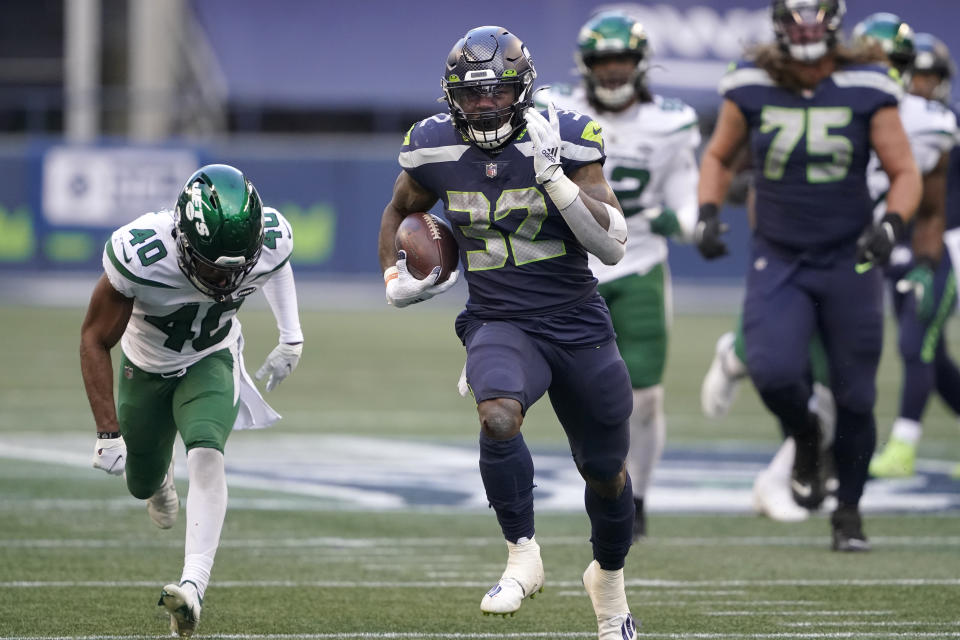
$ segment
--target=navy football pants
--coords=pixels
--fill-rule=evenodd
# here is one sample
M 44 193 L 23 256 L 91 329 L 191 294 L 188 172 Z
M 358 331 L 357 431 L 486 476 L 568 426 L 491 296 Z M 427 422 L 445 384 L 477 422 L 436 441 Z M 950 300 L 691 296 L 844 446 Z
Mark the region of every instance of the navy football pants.
M 751 377 L 766 406 L 777 416 L 786 435 L 801 433 L 809 425 L 807 403 L 811 394 L 809 354 L 809 343 L 817 331 L 821 335 L 828 359 L 831 384 L 837 406 L 835 453 L 839 481 L 838 500 L 855 505 L 861 496 L 876 438 L 873 410 L 876 397 L 875 379 L 882 349 L 883 327 L 883 284 L 881 270 L 874 268 L 862 274 L 856 273 L 854 250 L 837 252 L 828 260 L 817 261 L 797 255 L 785 255 L 754 235 L 751 264 L 747 277 L 744 319 L 747 365 Z

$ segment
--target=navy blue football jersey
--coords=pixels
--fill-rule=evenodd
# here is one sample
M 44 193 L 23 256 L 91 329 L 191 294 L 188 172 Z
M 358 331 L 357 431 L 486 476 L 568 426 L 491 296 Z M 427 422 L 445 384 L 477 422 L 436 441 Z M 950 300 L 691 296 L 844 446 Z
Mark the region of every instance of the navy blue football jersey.
M 960 145 L 953 147 L 950 153 L 949 160 L 946 208 L 946 229 L 953 229 L 960 228 Z M 954 111 L 960 123 L 960 110 L 955 109 Z
M 837 70 L 813 90 L 800 94 L 778 87 L 767 73 L 749 61 L 731 64 L 719 87 L 721 95 L 735 103 L 744 114 L 749 128 L 749 142 L 756 169 L 756 233 L 775 243 L 802 251 L 833 247 L 855 240 L 872 221 L 872 202 L 867 188 L 866 171 L 871 152 L 870 125 L 874 113 L 883 107 L 896 106 L 903 92 L 895 72 L 882 65 L 853 65 Z
M 405 136 L 398 163 L 417 183 L 439 197 L 459 247 L 460 263 L 470 291 L 466 311 L 477 318 L 498 318 L 547 314 L 570 308 L 596 295 L 596 281 L 587 265 L 586 254 L 543 187 L 536 182 L 533 164 L 533 146 L 526 129 L 494 156 L 466 141 L 453 125 L 450 114 L 438 114 L 414 124 Z M 605 161 L 600 126 L 589 117 L 573 111 L 558 111 L 562 141 L 561 162 L 567 176 L 585 164 Z

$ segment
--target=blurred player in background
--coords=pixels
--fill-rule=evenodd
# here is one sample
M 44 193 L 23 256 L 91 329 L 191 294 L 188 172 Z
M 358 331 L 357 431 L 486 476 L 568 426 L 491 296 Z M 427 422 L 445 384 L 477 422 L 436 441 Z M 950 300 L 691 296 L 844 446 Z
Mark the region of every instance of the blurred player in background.
M 645 83 L 650 54 L 647 36 L 641 24 L 622 12 L 605 12 L 592 17 L 582 28 L 578 37 L 576 59 L 584 82 L 577 88 L 559 84 L 535 94 L 538 108 L 553 103 L 556 107 L 592 115 L 602 127 L 605 153 L 604 174 L 615 193 L 626 216 L 629 239 L 624 259 L 609 267 L 592 255 L 588 264 L 600 283 L 599 290 L 610 309 L 619 349 L 627 365 L 633 389 L 633 410 L 630 420 L 630 451 L 627 461 L 635 503 L 634 541 L 646 535 L 645 498 L 654 467 L 662 454 L 665 438 L 664 394 L 662 382 L 667 350 L 667 329 L 671 313 L 666 237 L 691 240 L 697 217 L 696 189 L 698 172 L 695 154 L 701 140 L 697 117 L 692 108 L 679 101 L 652 95 Z
M 442 83 L 449 110 L 416 123 L 406 134 L 399 160 L 402 168 L 380 222 L 379 253 L 388 302 L 400 308 L 448 290 L 450 281 L 437 284 L 439 267 L 421 281 L 408 273 L 405 254 L 395 251 L 395 233 L 405 216 L 428 210 L 440 199 L 458 244 L 470 296 L 455 328 L 467 350 L 466 380 L 475 398 L 480 425 L 480 472 L 489 503 L 494 508 L 508 547 L 508 561 L 501 578 L 480 601 L 484 614 L 513 615 L 524 599 L 542 590 L 544 572 L 534 528 L 532 457 L 520 432 L 526 410 L 546 392 L 567 435 L 576 465 L 585 480 L 585 507 L 591 522 L 594 559 L 582 576 L 595 610 L 600 640 L 632 640 L 637 633 L 624 590 L 623 565 L 631 544 L 634 508 L 630 478 L 625 468 L 632 401 L 628 372 L 616 346 L 610 315 L 587 264 L 588 251 L 610 265 L 623 258 L 627 224 L 601 169 L 604 158 L 601 127 L 589 117 L 549 106 L 545 115 L 533 108 L 532 92 L 536 73 L 528 50 L 516 36 L 497 26 L 473 28 L 455 44 L 447 59 Z
M 947 352 L 945 336 L 947 321 L 957 303 L 956 280 L 951 253 L 944 246 L 945 237 L 954 242 L 954 252 L 959 251 L 957 211 L 948 218 L 946 207 L 948 168 L 957 133 L 956 116 L 945 104 L 949 96 L 953 64 L 946 46 L 931 34 L 916 34 L 916 55 L 908 78 L 911 94 L 904 97 L 899 109 L 918 165 L 923 175 L 923 198 L 914 223 L 911 238 L 895 250 L 888 272 L 899 329 L 898 343 L 903 369 L 899 415 L 895 420 L 886 447 L 870 462 L 870 475 L 877 477 L 906 477 L 914 474 L 917 447 L 922 431 L 922 418 L 931 392 L 936 390 L 954 414 L 960 414 L 960 370 Z M 896 17 L 889 14 L 878 14 L 864 21 L 865 34 L 888 32 Z M 886 176 L 876 163 L 870 175 L 871 193 L 881 198 L 887 187 Z
M 836 43 L 845 8 L 843 0 L 775 0 L 771 5 L 776 43 L 753 49 L 748 60 L 732 66 L 719 86 L 724 99 L 716 128 L 703 156 L 699 189 L 700 212 L 695 237 L 700 253 L 709 260 L 726 254 L 718 212 L 729 185 L 738 151 L 749 143 L 756 166 L 756 214 L 743 314 L 747 369 L 763 401 L 778 418 L 784 436 L 794 440 L 796 450 L 791 477 L 792 494 L 799 505 L 816 509 L 825 497 L 820 458 L 822 436 L 818 416 L 808 408 L 811 392 L 809 345 L 818 332 L 826 349 L 837 414 L 834 444 L 838 505 L 831 517 L 833 550 L 862 551 L 869 549 L 858 507 L 875 443 L 875 379 L 882 346 L 883 290 L 880 266 L 884 265 L 920 200 L 920 178 L 896 108 L 903 91 L 895 72 L 889 72 L 882 52 L 875 46 L 849 49 Z M 886 215 L 874 225 L 865 173 L 872 148 L 890 177 Z
M 269 426 L 280 417 L 266 404 L 243 367 L 241 326 L 236 314 L 246 297 L 262 289 L 276 318 L 281 336 L 256 377 L 269 376 L 265 389 L 271 390 L 297 367 L 303 343 L 293 274 L 289 261 L 292 250 L 291 226 L 276 209 L 263 207 L 254 185 L 238 170 L 226 165 L 207 165 L 188 179 L 173 210 L 145 214 L 114 232 L 103 253 L 104 274 L 95 286 L 81 331 L 81 371 L 97 429 L 94 466 L 116 475 L 124 474 L 130 494 L 146 500 L 149 517 L 160 529 L 172 528 L 180 508 L 174 481 L 173 446 L 178 432 L 186 447 L 189 482 L 184 565 L 180 581 L 163 587 L 159 604 L 169 610 L 172 630 L 180 636 L 191 636 L 197 626 L 225 516 L 227 497 L 223 450 L 231 429 Z M 121 341 L 120 372 L 115 406 L 110 349 Z

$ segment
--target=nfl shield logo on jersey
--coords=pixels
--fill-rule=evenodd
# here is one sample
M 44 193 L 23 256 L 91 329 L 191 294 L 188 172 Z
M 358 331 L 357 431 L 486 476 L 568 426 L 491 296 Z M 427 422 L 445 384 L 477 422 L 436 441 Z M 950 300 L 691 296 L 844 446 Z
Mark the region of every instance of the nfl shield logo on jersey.
M 497 176 L 498 170 L 497 164 L 493 162 L 485 164 L 485 171 L 486 177 L 490 178 L 494 178 Z
M 124 366 L 124 377 L 129 380 L 133 378 L 133 371 L 132 367 L 128 366 Z

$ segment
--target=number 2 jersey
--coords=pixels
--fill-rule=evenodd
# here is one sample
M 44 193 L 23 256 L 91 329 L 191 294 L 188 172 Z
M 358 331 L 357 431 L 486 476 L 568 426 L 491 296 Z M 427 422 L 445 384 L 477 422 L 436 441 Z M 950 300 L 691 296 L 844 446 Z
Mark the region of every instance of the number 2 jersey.
M 264 206 L 264 244 L 259 261 L 230 298 L 218 303 L 194 287 L 179 268 L 174 230 L 174 212 L 166 211 L 145 214 L 114 232 L 104 248 L 103 266 L 111 285 L 124 296 L 134 298 L 132 314 L 121 340 L 122 351 L 136 367 L 151 373 L 171 373 L 188 367 L 212 352 L 233 346 L 241 337 L 241 326 L 236 314 L 246 297 L 260 289 L 271 276 L 288 263 L 293 247 L 292 232 L 289 224 L 277 210 Z
M 495 156 L 466 141 L 453 125 L 449 114 L 438 114 L 414 124 L 407 133 L 399 158 L 400 166 L 421 186 L 439 197 L 459 247 L 460 264 L 470 290 L 465 312 L 476 318 L 506 318 L 546 314 L 566 310 L 597 295 L 596 281 L 587 265 L 587 255 L 543 187 L 536 183 L 533 162 L 533 145 L 525 128 Z M 586 164 L 605 160 L 600 126 L 589 117 L 572 111 L 557 111 L 562 141 L 560 157 L 563 169 L 568 176 Z
M 605 265 L 594 256 L 589 255 L 589 266 L 601 284 L 631 274 L 644 274 L 667 258 L 667 239 L 651 232 L 649 222 L 643 211 L 665 206 L 677 213 L 685 238 L 691 238 L 698 217 L 697 194 L 698 171 L 696 153 L 701 140 L 696 111 L 681 101 L 654 96 L 652 102 L 636 103 L 620 112 L 598 111 L 590 104 L 583 86 L 555 85 L 536 94 L 537 104 L 551 102 L 558 108 L 588 113 L 602 126 L 605 154 L 604 175 L 617 196 L 626 217 L 629 234 L 624 258 L 615 265 Z
M 888 67 L 881 65 L 852 65 L 836 70 L 813 90 L 796 93 L 777 86 L 767 72 L 749 61 L 733 64 L 721 81 L 719 89 L 722 96 L 736 104 L 746 118 L 752 155 L 756 168 L 756 233 L 767 240 L 796 251 L 829 250 L 853 242 L 872 221 L 872 200 L 867 188 L 866 171 L 871 152 L 870 131 L 872 117 L 879 109 L 897 105 L 903 93 L 902 87 Z

